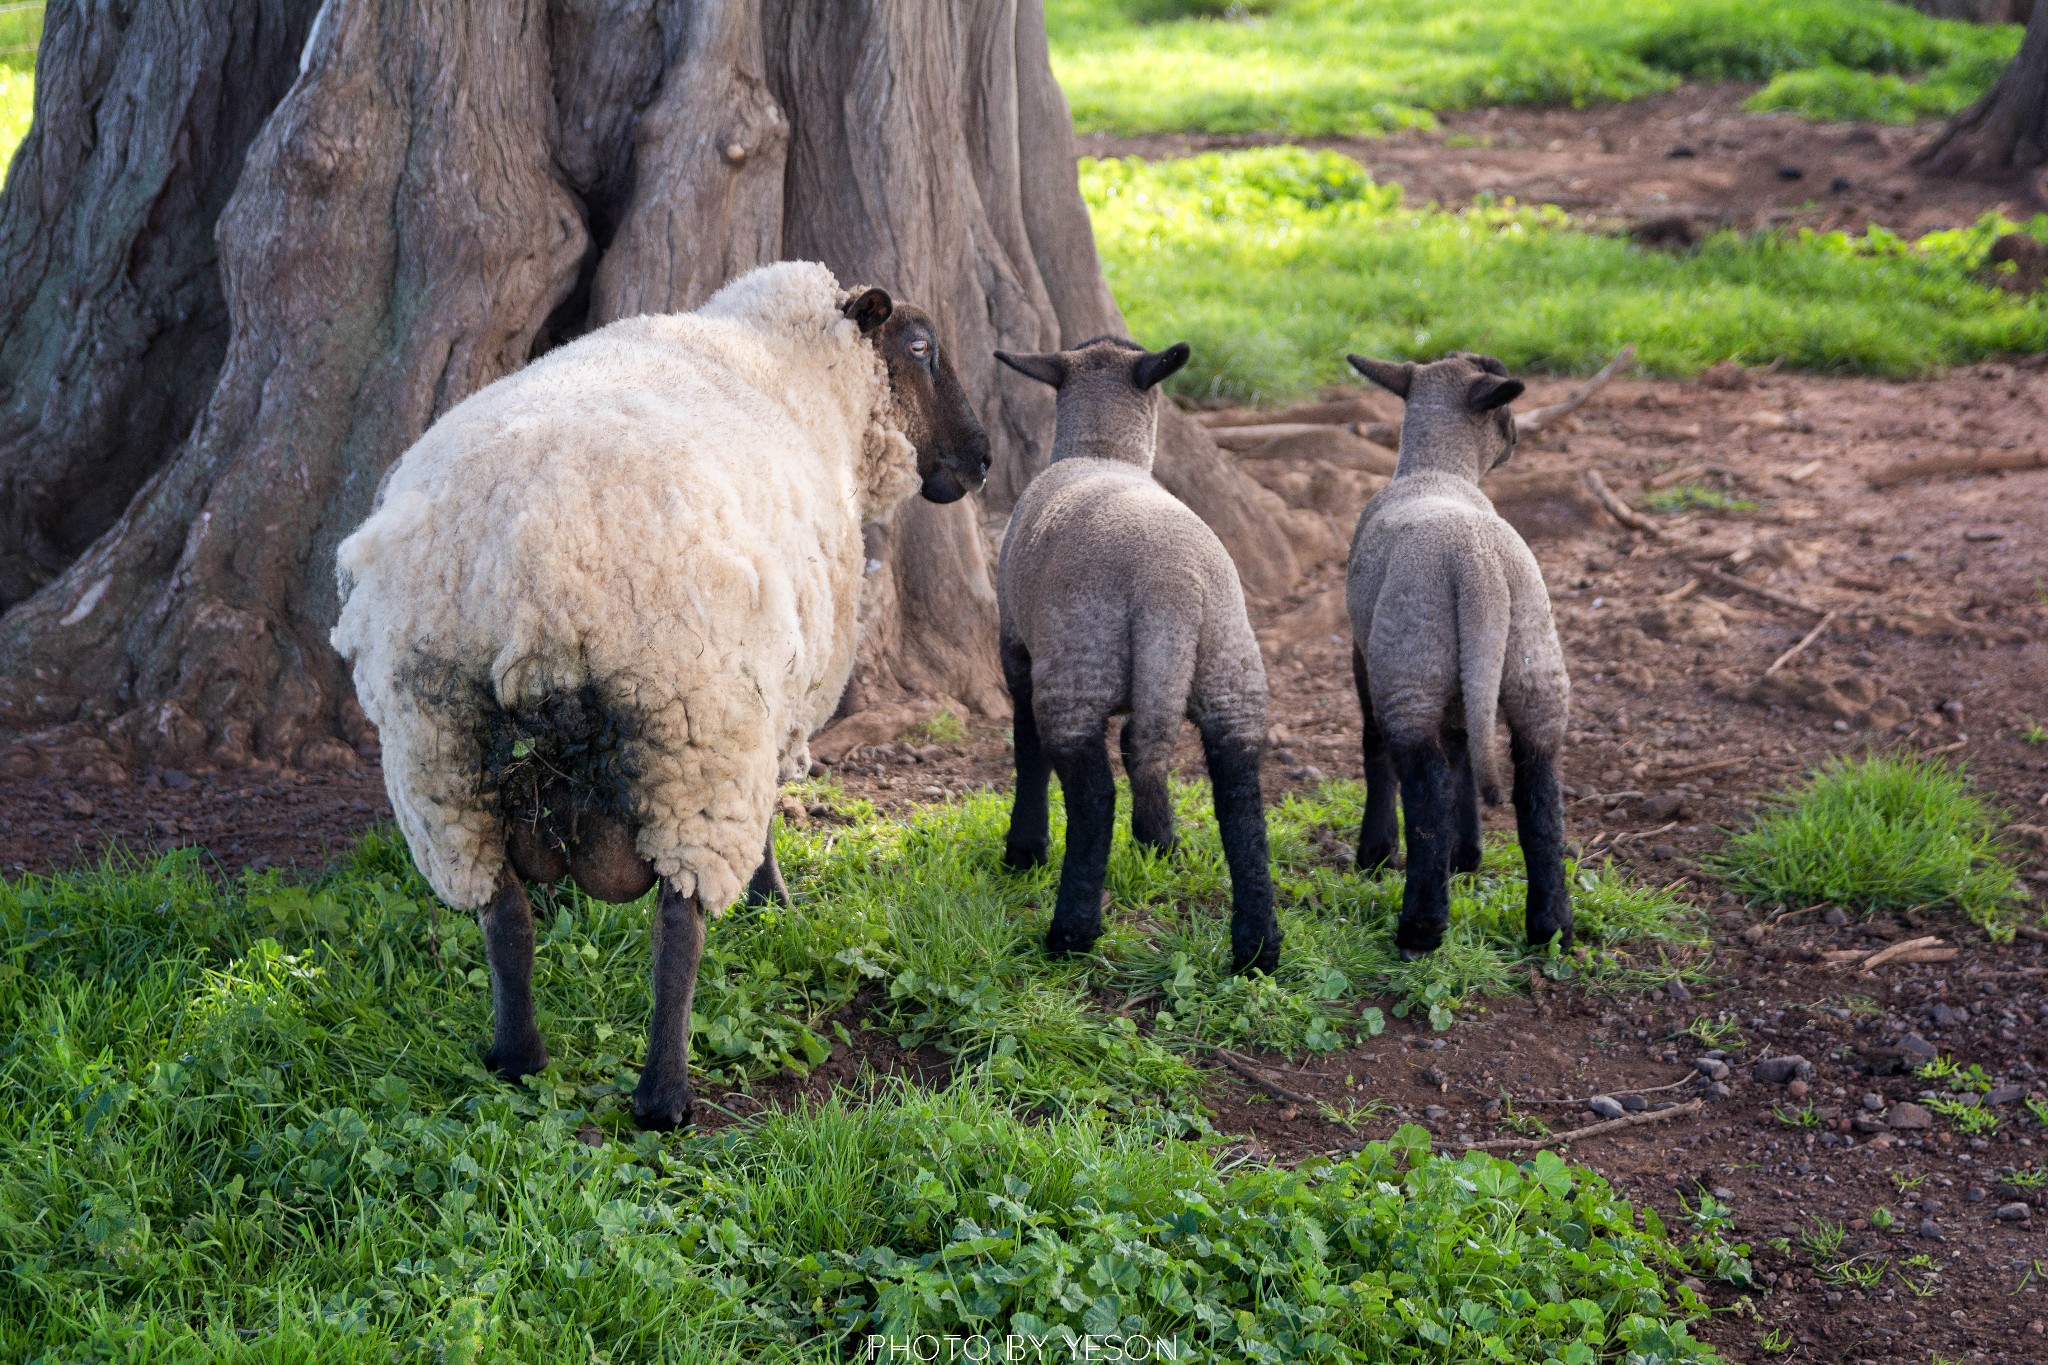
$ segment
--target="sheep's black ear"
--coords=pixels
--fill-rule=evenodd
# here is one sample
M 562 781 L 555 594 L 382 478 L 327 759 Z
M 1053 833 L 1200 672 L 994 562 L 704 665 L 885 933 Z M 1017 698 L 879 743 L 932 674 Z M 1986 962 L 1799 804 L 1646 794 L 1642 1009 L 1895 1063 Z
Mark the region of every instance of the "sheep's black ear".
M 1415 367 L 1412 363 L 1389 362 L 1353 354 L 1346 356 L 1349 363 L 1362 375 L 1405 400 L 1408 395 Z
M 1468 386 L 1466 398 L 1470 410 L 1475 413 L 1482 413 L 1496 409 L 1510 403 L 1524 392 L 1525 386 L 1522 381 L 1511 378 L 1500 378 L 1489 373 L 1474 378 Z
M 871 334 L 888 320 L 893 312 L 893 301 L 885 290 L 877 287 L 864 290 L 851 298 L 843 307 L 843 315 L 854 321 L 863 335 Z
M 1182 368 L 1190 358 L 1191 350 L 1187 343 L 1181 341 L 1159 352 L 1148 352 L 1136 362 L 1133 373 L 1133 381 L 1139 390 L 1149 390 Z
M 1024 375 L 1059 390 L 1067 377 L 1067 365 L 1061 353 L 1039 353 L 1013 354 L 998 349 L 994 354 L 997 360 Z

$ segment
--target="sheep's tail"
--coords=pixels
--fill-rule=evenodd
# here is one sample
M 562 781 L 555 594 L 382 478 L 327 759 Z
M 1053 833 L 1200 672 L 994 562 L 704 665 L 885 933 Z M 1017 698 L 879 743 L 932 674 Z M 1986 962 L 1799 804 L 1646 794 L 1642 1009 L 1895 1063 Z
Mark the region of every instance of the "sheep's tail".
M 1460 685 L 1463 697 L 1469 757 L 1482 799 L 1489 805 L 1500 805 L 1502 798 L 1495 761 L 1495 728 L 1509 629 L 1509 596 L 1506 584 L 1497 573 L 1487 575 L 1495 581 L 1484 583 L 1458 582 L 1456 600 Z

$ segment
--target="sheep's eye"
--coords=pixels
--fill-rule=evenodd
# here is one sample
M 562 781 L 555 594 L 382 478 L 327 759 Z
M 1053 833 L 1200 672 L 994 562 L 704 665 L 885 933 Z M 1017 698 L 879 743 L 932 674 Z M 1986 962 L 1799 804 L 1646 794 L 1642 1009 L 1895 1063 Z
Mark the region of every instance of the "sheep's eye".
M 910 342 L 909 349 L 911 354 L 921 359 L 929 355 L 932 344 L 926 339 L 918 338 Z

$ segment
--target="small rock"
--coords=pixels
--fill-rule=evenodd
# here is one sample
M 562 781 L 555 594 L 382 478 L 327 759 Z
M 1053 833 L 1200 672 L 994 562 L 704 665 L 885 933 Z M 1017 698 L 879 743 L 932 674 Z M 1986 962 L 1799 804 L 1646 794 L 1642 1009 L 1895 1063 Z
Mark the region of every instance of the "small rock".
M 1648 1101 L 1641 1096 L 1632 1094 L 1620 1097 L 1620 1102 L 1623 1109 L 1631 1113 L 1637 1113 L 1645 1111 L 1648 1107 Z
M 1933 1117 L 1930 1111 L 1920 1105 L 1909 1102 L 1902 1102 L 1891 1107 L 1887 1117 L 1888 1126 L 1895 1131 L 1913 1131 L 1930 1129 L 1933 1125 Z
M 1853 183 L 1848 177 L 1836 176 L 1831 180 L 1829 188 L 1831 193 L 1844 193 L 1853 188 Z
M 67 790 L 60 795 L 59 802 L 65 811 L 78 818 L 91 818 L 96 810 L 94 803 L 77 792 Z
M 1965 1197 L 1967 1202 L 1976 1203 L 1982 1203 L 1987 1197 L 1987 1192 L 1983 1187 L 1971 1186 L 1966 1189 Z
M 1622 1105 L 1612 1097 L 1605 1095 L 1595 1095 L 1588 1100 L 1587 1108 L 1600 1117 L 1611 1119 L 1622 1117 L 1625 1111 Z
M 1777 167 L 1776 173 L 1779 179 L 1788 182 L 1797 181 L 1804 178 L 1805 173 L 1803 168 L 1789 164 L 1783 164 Z
M 1883 1098 L 1874 1092 L 1866 1092 L 1861 1099 L 1862 1106 L 1865 1110 L 1873 1113 L 1882 1112 L 1885 1107 Z
M 1290 775 L 1301 782 L 1314 783 L 1323 781 L 1325 777 L 1324 771 L 1314 765 L 1305 764 L 1291 770 Z
M 160 779 L 164 787 L 171 790 L 182 790 L 191 786 L 194 779 L 179 769 L 167 769 L 162 772 Z
M 1723 1080 L 1728 1076 L 1730 1070 L 1726 1063 L 1718 1059 L 1702 1057 L 1693 1062 L 1696 1070 L 1713 1082 Z
M 1761 924 L 1750 924 L 1741 931 L 1740 936 L 1744 942 L 1753 945 L 1761 944 L 1766 936 L 1766 928 Z
M 1917 1207 L 1923 1214 L 1934 1215 L 1941 1213 L 1944 1206 L 1940 1200 L 1929 1197 L 1920 1200 L 1912 1207 Z
M 2000 1221 L 2017 1222 L 2030 1220 L 2031 1208 L 2027 1203 L 2016 1201 L 1999 1206 L 1994 1216 Z
M 1733 1093 L 1731 1087 L 1724 1082 L 1718 1081 L 1707 1087 L 1705 1094 L 1708 1098 L 1715 1100 L 1725 1100 L 1731 1097 Z
M 1947 1028 L 1967 1023 L 1970 1017 L 1966 1008 L 1958 1006 L 1953 1007 L 1945 1003 L 1936 1003 L 1931 1013 L 1932 1021 L 1939 1027 Z
M 1996 1087 L 1983 1096 L 1982 1103 L 1987 1106 L 2001 1106 L 2017 1102 L 2026 1096 L 2026 1087 L 2015 1085 Z
M 1861 1217 L 1857 1217 L 1849 1220 L 1848 1226 L 1850 1230 L 1859 1232 L 1867 1230 L 1869 1225 L 1867 1220 Z
M 1916 1033 L 1908 1033 L 1899 1040 L 1898 1045 L 1903 1052 L 1924 1060 L 1931 1060 L 1938 1056 L 1938 1049 L 1932 1044 Z
M 1752 1079 L 1760 1083 L 1771 1084 L 1785 1084 L 1795 1079 L 1804 1079 L 1812 1075 L 1812 1066 L 1804 1057 L 1795 1054 L 1785 1056 L 1761 1059 L 1752 1066 Z
M 1858 1134 L 1869 1135 L 1883 1131 L 1885 1125 L 1879 1117 L 1867 1114 L 1859 1114 L 1852 1117 L 1850 1121 L 1852 1130 Z
M 604 1146 L 605 1137 L 602 1131 L 593 1124 L 586 1123 L 578 1128 L 575 1135 L 578 1142 L 593 1148 Z
M 1653 858 L 1662 861 L 1669 861 L 1679 856 L 1679 850 L 1675 845 L 1665 842 L 1659 842 L 1650 847 L 1649 852 Z
M 1689 991 L 1682 982 L 1675 979 L 1666 984 L 1665 992 L 1668 998 L 1675 1002 L 1681 1002 L 1689 1000 L 1691 996 Z
M 1917 1235 L 1924 1239 L 1935 1240 L 1945 1240 L 1944 1234 L 1936 1221 L 1931 1217 L 1922 1219 L 1917 1228 Z
M 1639 808 L 1639 813 L 1643 818 L 1654 821 L 1666 821 L 1675 818 L 1682 813 L 1684 805 L 1684 796 L 1674 793 L 1667 793 L 1649 797 L 1642 802 Z
M 1425 1106 L 1423 1113 L 1424 1118 L 1431 1122 L 1436 1122 L 1448 1116 L 1449 1111 L 1446 1107 L 1435 1105 Z
M 1807 1081 L 1795 1078 L 1786 1085 L 1788 1097 L 1794 1100 L 1803 1100 L 1807 1098 L 1810 1088 Z
M 1727 1187 L 1716 1187 L 1710 1191 L 1714 1198 L 1723 1202 L 1731 1201 L 1736 1197 L 1734 1189 Z
M 1823 922 L 1830 927 L 1842 927 L 1848 923 L 1848 917 L 1845 911 L 1837 906 L 1829 906 L 1823 915 Z

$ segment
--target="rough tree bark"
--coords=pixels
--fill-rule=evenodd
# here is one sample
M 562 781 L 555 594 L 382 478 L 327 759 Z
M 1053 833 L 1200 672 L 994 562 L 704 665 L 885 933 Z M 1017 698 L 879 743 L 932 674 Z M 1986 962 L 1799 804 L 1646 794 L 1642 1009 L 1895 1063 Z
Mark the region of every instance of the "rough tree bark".
M 278 96 L 240 78 L 222 87 L 206 128 L 255 129 L 237 180 L 226 132 L 178 141 L 184 178 L 234 189 L 223 210 L 192 189 L 135 218 L 124 257 L 155 260 L 180 242 L 218 237 L 223 316 L 211 362 L 190 345 L 182 399 L 139 356 L 103 360 L 101 422 L 210 393 L 182 445 L 173 410 L 150 421 L 160 439 L 133 499 L 118 491 L 96 527 L 75 496 L 37 524 L 79 526 L 56 578 L 0 619 L 0 726 L 99 727 L 134 758 L 164 762 L 350 764 L 373 743 L 325 638 L 335 613 L 331 552 L 367 511 L 386 467 L 440 412 L 544 349 L 622 315 L 692 307 L 738 271 L 775 258 L 820 258 L 846 280 L 882 284 L 935 313 L 994 440 L 998 473 L 984 512 L 1005 513 L 1049 444 L 1051 409 L 1042 392 L 997 376 L 993 348 L 1047 349 L 1123 326 L 1102 279 L 1075 177 L 1071 123 L 1050 72 L 1037 0 L 764 0 L 498 0 L 479 6 L 327 0 L 296 64 L 307 6 L 235 0 L 257 19 L 220 28 L 284 61 Z M 993 655 L 994 607 L 985 536 L 972 501 L 941 508 L 914 502 L 871 535 L 867 638 L 848 707 L 939 695 L 991 715 L 1006 707 Z M 1161 477 L 1217 526 L 1255 590 L 1284 591 L 1297 575 L 1273 497 L 1236 472 L 1191 422 L 1173 418 L 1163 431 Z M 34 170 L 61 154 L 66 100 L 144 101 L 162 73 L 56 83 L 50 73 L 90 67 L 111 5 L 51 19 L 37 121 L 0 210 L 0 243 L 31 239 Z M 79 311 L 45 291 L 5 296 L 5 324 L 48 348 Z M 109 167 L 172 136 L 139 120 L 96 143 Z M 108 446 L 80 435 L 37 487 L 63 487 Z M 61 243 L 48 274 L 75 279 L 102 257 Z M 124 307 L 164 309 L 165 288 L 129 277 Z M 90 312 L 119 334 L 128 315 L 103 304 Z M 222 71 L 221 37 L 195 69 Z M 0 369 L 22 394 L 35 371 Z M 33 444 L 44 417 L 14 437 Z
M 2048 160 L 2048 4 L 2035 5 L 2019 51 L 1989 92 L 1950 122 L 1939 137 L 1914 157 L 1914 164 L 1936 174 L 1961 177 L 2000 178 L 2038 167 Z

